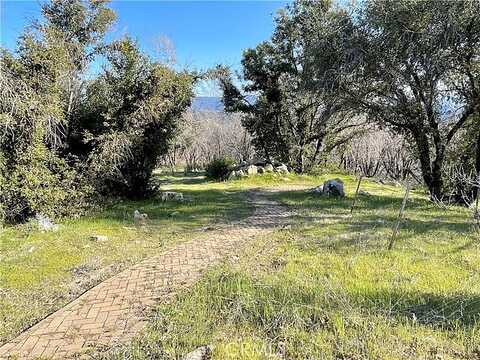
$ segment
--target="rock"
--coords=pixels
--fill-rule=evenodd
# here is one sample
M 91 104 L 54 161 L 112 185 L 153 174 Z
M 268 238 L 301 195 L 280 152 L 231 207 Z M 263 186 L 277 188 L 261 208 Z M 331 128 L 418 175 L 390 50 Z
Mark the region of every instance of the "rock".
M 161 194 L 161 200 L 165 202 L 168 201 L 172 200 L 177 201 L 183 201 L 184 199 L 183 193 L 177 192 L 166 191 Z
M 264 168 L 265 172 L 273 172 L 274 170 L 274 168 L 272 164 L 266 164 Z
M 253 175 L 257 174 L 258 170 L 257 166 L 253 165 L 251 165 L 247 167 L 246 172 L 249 175 Z
M 235 170 L 233 170 L 233 172 L 232 170 L 228 176 L 228 180 L 232 180 L 236 178 L 237 176 L 237 174 Z
M 213 347 L 210 345 L 206 345 L 200 347 L 189 353 L 183 357 L 183 360 L 206 360 L 210 358 L 212 353 Z
M 141 213 L 137 210 L 135 210 L 133 216 L 134 221 L 135 225 L 144 225 L 146 222 L 148 218 L 148 215 L 145 213 Z
M 335 196 L 344 197 L 345 195 L 343 182 L 339 179 L 330 179 L 332 180 L 327 180 L 323 185 L 323 194 L 327 195 L 328 196 Z
M 57 231 L 59 227 L 58 225 L 53 223 L 53 222 L 49 217 L 42 214 L 36 214 L 35 217 L 36 220 L 38 225 L 38 228 L 43 231 Z
M 257 166 L 257 170 L 258 174 L 262 174 L 265 173 L 265 169 L 261 166 Z
M 207 226 L 203 227 L 199 230 L 204 231 L 211 231 L 215 230 L 215 228 L 211 226 Z
M 280 164 L 282 165 L 276 167 L 275 170 L 280 173 L 289 173 L 288 167 L 284 164 Z
M 107 241 L 108 239 L 108 237 L 103 235 L 92 235 L 94 236 L 90 236 L 90 240 L 95 241 Z

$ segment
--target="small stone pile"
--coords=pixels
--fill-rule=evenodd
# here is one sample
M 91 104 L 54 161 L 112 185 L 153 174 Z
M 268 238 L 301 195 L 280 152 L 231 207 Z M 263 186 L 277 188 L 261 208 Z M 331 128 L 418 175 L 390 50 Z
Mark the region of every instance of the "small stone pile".
M 276 166 L 270 163 L 249 163 L 243 162 L 232 170 L 227 178 L 230 180 L 238 178 L 247 177 L 252 175 L 268 173 L 278 173 L 287 174 L 290 172 L 286 164 L 281 163 Z

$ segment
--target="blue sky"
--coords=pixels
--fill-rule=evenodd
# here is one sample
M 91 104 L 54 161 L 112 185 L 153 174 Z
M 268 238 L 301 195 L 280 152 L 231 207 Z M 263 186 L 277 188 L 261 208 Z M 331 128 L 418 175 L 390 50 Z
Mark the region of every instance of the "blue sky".
M 118 18 L 109 39 L 117 38 L 127 34 L 138 40 L 144 50 L 153 54 L 155 46 L 155 39 L 161 36 L 166 36 L 172 41 L 175 47 L 178 66 L 193 69 L 204 69 L 220 63 L 226 64 L 235 68 L 239 67 L 242 52 L 245 48 L 252 47 L 271 36 L 274 25 L 273 20 L 277 10 L 286 4 L 288 0 L 278 1 L 127 1 L 114 0 L 110 5 L 117 13 Z M 40 1 L 10 1 L 0 0 L 1 12 L 0 41 L 2 46 L 12 50 L 15 46 L 16 40 L 23 29 L 32 19 L 39 17 Z M 199 95 L 209 95 L 212 90 L 199 88 Z

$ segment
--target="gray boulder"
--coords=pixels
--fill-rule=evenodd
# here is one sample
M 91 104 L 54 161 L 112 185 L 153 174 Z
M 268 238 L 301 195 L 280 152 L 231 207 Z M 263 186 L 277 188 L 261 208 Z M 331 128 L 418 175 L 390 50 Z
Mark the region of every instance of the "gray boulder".
M 213 346 L 211 345 L 204 345 L 206 346 L 202 346 L 187 354 L 183 357 L 183 360 L 205 360 L 210 359 L 213 351 Z
M 253 165 L 251 165 L 247 167 L 246 172 L 249 175 L 253 175 L 257 174 L 258 170 L 257 166 Z
M 289 173 L 288 167 L 284 164 L 279 165 L 281 166 L 277 166 L 275 170 L 280 173 Z
M 166 191 L 161 194 L 161 200 L 164 201 L 164 202 L 173 200 L 174 201 L 182 201 L 184 200 L 183 193 L 178 192 Z
M 319 185 L 319 186 L 312 189 L 311 188 L 311 192 L 319 194 L 323 194 L 324 187 L 323 185 Z
M 274 168 L 272 164 L 266 164 L 264 168 L 265 172 L 273 172 L 274 170 Z
M 228 180 L 232 180 L 236 178 L 237 177 L 237 173 L 234 169 L 233 172 L 232 170 L 228 176 Z
M 135 210 L 133 214 L 133 218 L 135 225 L 145 225 L 148 218 L 148 215 L 145 213 L 141 213 L 137 210 Z
M 49 217 L 42 214 L 36 214 L 35 217 L 39 230 L 44 231 L 57 231 L 60 227 L 52 221 Z
M 327 195 L 328 196 L 334 196 L 343 197 L 345 196 L 344 187 L 342 180 L 338 179 L 330 179 L 332 180 L 327 180 L 323 185 L 323 194 Z

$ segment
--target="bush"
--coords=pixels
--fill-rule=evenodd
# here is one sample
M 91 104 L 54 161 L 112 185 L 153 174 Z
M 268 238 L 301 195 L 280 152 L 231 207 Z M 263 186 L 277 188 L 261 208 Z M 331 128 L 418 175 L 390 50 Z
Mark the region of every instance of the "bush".
M 166 154 L 180 122 L 182 113 L 190 104 L 193 93 L 192 86 L 193 78 L 187 73 L 176 72 L 164 66 L 155 63 L 142 53 L 135 42 L 127 38 L 116 42 L 106 49 L 106 58 L 109 62 L 108 68 L 87 87 L 84 114 L 80 119 L 76 131 L 79 136 L 80 143 L 88 143 L 91 149 L 84 152 L 80 147 L 77 155 L 87 157 L 96 187 L 103 195 L 118 195 L 136 199 L 151 195 L 150 179 L 159 157 Z
M 328 163 L 320 165 L 315 166 L 307 172 L 308 175 L 315 176 L 321 176 L 330 174 L 334 173 L 335 174 L 349 175 L 352 173 L 347 170 L 341 167 L 336 164 L 329 162 Z
M 93 191 L 76 169 L 67 164 L 67 162 L 48 149 L 41 143 L 37 143 L 17 158 L 17 164 L 8 169 L 0 163 L 0 223 L 3 221 L 11 223 L 26 221 L 30 217 L 36 214 L 42 214 L 52 218 L 58 218 L 66 216 L 77 216 L 83 214 L 88 207 L 88 198 Z
M 233 161 L 229 158 L 219 158 L 221 159 L 216 159 L 207 164 L 206 169 L 206 175 L 207 179 L 221 181 L 226 180 L 230 171 L 231 171 L 233 165 Z

